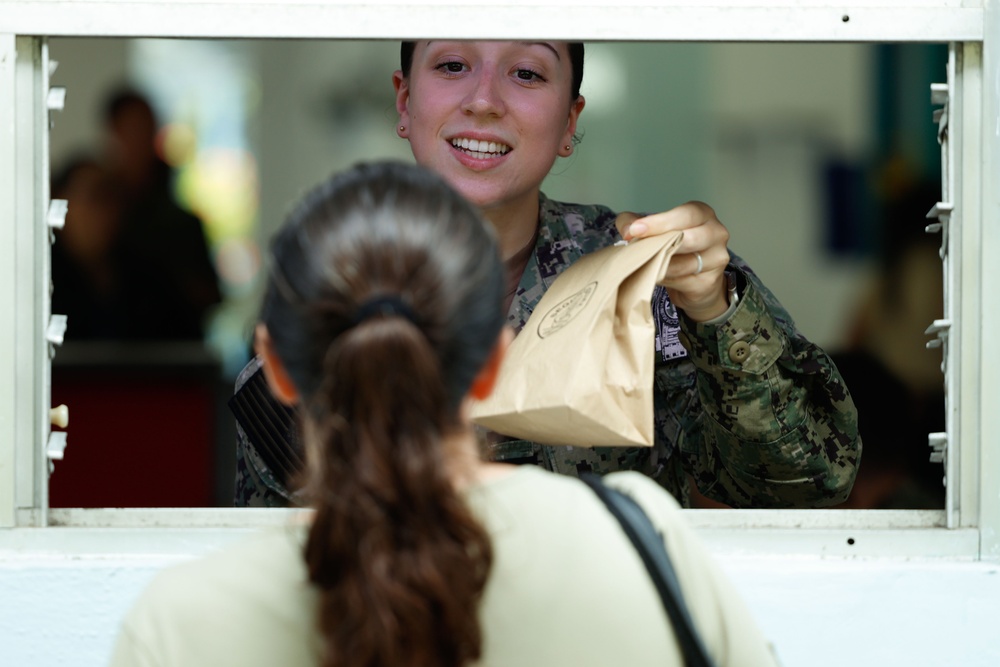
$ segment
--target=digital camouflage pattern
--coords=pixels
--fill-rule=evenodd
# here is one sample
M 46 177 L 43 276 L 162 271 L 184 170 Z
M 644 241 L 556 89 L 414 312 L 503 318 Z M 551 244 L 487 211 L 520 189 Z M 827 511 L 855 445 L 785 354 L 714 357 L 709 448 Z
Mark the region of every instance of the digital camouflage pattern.
M 737 272 L 742 298 L 722 324 L 698 324 L 678 315 L 663 288 L 657 288 L 652 304 L 657 324 L 655 384 L 655 446 L 591 448 L 548 446 L 486 434 L 486 449 L 490 459 L 515 463 L 533 463 L 563 474 L 575 475 L 589 471 L 603 474 L 620 470 L 637 470 L 655 479 L 685 505 L 690 504 L 689 475 L 704 495 L 734 507 L 823 507 L 843 502 L 851 490 L 861 452 L 856 410 L 842 378 L 830 358 L 797 331 L 790 316 L 742 260 L 732 254 L 730 268 Z M 557 275 L 583 255 L 619 241 L 615 213 L 603 206 L 559 203 L 540 195 L 540 229 L 534 255 L 528 261 L 507 319 L 518 332 Z M 237 452 L 236 505 L 280 506 L 296 500 L 272 474 L 239 428 Z M 240 378 L 258 371 L 259 364 L 251 362 Z
M 286 479 L 275 472 L 251 441 L 238 417 L 236 421 L 237 441 L 234 505 L 238 507 L 284 507 L 301 504 L 290 490 Z M 246 365 L 237 378 L 236 389 L 237 394 L 256 375 L 262 372 L 262 359 L 256 356 Z M 299 443 L 289 442 L 289 447 L 294 447 Z

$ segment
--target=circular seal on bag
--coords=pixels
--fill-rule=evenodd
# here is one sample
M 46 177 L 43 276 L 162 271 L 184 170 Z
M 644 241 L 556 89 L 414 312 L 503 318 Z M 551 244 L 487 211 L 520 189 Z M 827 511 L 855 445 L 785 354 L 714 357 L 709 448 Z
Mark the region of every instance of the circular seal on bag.
M 538 334 L 540 338 L 545 338 L 554 334 L 563 328 L 584 310 L 596 290 L 598 283 L 595 281 L 585 286 L 577 292 L 558 303 L 545 313 L 538 327 Z

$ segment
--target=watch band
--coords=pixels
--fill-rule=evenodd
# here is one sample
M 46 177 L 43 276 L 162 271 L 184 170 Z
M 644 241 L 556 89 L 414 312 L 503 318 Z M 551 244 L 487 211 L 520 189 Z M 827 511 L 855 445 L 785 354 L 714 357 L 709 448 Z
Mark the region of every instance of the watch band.
M 735 270 L 726 270 L 724 273 L 728 295 L 728 302 L 731 307 L 738 303 L 739 299 L 738 282 Z

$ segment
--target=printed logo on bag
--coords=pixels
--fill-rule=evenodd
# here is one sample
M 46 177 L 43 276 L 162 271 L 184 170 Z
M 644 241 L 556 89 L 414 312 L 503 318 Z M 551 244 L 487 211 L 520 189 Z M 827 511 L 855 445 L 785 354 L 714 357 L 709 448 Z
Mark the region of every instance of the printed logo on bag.
M 596 281 L 589 284 L 574 294 L 560 302 L 549 310 L 544 316 L 538 327 L 538 334 L 540 338 L 545 338 L 554 334 L 563 328 L 584 310 L 596 290 L 598 284 Z

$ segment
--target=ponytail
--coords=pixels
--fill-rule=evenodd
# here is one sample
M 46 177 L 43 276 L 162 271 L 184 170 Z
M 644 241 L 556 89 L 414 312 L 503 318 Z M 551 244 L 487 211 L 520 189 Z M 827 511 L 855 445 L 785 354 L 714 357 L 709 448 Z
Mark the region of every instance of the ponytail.
M 359 167 L 322 185 L 305 198 L 272 243 L 273 262 L 262 316 L 277 353 L 303 401 L 300 407 L 307 458 L 305 492 L 316 511 L 304 551 L 309 578 L 320 592 L 318 622 L 324 645 L 323 667 L 460 667 L 480 658 L 483 644 L 477 613 L 492 562 L 491 540 L 455 488 L 454 469 L 442 443 L 461 428 L 460 405 L 498 339 L 502 324 L 503 269 L 494 237 L 475 209 L 435 175 L 416 167 L 387 163 Z
M 316 516 L 304 551 L 310 579 L 321 591 L 319 624 L 327 647 L 323 667 L 362 666 L 425 666 L 460 667 L 480 657 L 482 641 L 478 620 L 478 607 L 493 557 L 489 537 L 452 486 L 439 442 L 451 424 L 441 371 L 428 341 L 414 324 L 399 316 L 366 320 L 334 341 L 325 359 L 325 377 L 334 379 L 319 392 L 332 410 L 316 424 L 319 446 L 308 491 L 315 500 Z

